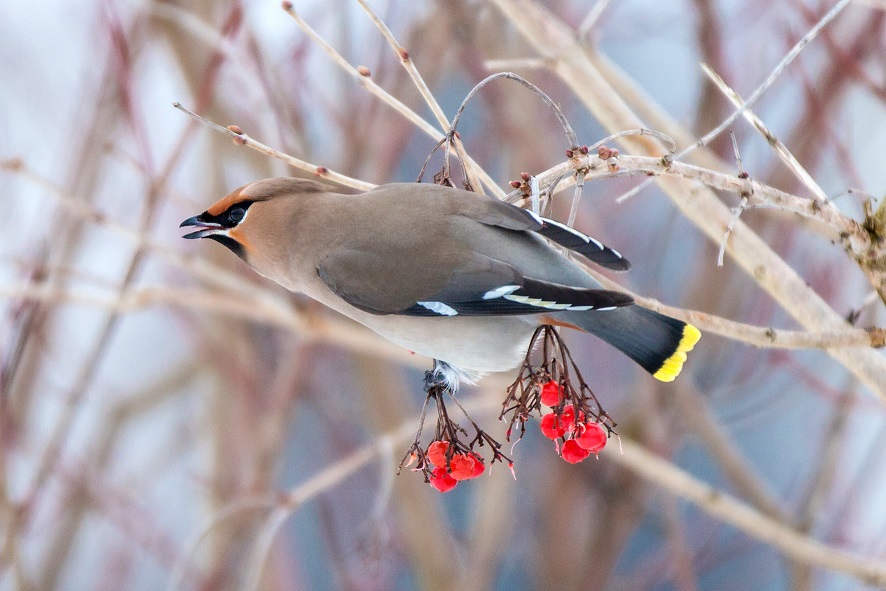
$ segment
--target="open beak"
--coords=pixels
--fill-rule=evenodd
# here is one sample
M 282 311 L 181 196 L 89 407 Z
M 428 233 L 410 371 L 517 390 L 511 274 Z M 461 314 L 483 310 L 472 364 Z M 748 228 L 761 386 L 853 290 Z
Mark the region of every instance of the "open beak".
M 207 237 L 216 234 L 222 233 L 224 227 L 218 223 L 203 221 L 202 214 L 187 219 L 180 224 L 180 227 L 190 227 L 199 228 L 195 231 L 184 235 L 183 238 L 188 239 L 198 239 Z

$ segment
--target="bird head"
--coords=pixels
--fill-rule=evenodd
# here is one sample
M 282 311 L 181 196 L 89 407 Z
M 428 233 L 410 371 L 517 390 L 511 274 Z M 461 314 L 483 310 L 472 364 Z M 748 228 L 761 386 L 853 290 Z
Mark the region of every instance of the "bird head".
M 179 225 L 193 230 L 182 237 L 186 239 L 196 239 L 209 238 L 223 245 L 261 272 L 262 259 L 280 252 L 281 247 L 291 241 L 293 225 L 305 200 L 298 198 L 311 193 L 324 193 L 330 188 L 315 181 L 293 178 L 281 177 L 261 180 L 240 187 L 218 201 L 202 213 L 185 220 Z

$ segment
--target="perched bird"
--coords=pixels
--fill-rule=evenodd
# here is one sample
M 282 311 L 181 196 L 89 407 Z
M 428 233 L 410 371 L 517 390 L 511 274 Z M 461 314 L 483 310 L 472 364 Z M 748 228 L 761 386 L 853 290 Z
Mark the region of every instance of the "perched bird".
M 306 295 L 351 318 L 405 348 L 436 360 L 443 379 L 456 385 L 459 378 L 473 381 L 484 374 L 512 369 L 523 361 L 532 335 L 541 322 L 588 331 L 622 351 L 658 379 L 670 382 L 679 374 L 687 355 L 701 336 L 694 326 L 633 304 L 633 298 L 621 292 L 606 290 L 553 244 L 559 244 L 604 267 L 624 271 L 631 266 L 620 253 L 567 226 L 487 196 L 433 184 L 403 183 L 387 184 L 358 195 L 338 194 L 319 182 L 292 178 L 269 178 L 241 186 L 201 214 L 185 220 L 180 226 L 196 229 L 183 238 L 210 238 L 228 247 L 256 271 L 288 289 Z

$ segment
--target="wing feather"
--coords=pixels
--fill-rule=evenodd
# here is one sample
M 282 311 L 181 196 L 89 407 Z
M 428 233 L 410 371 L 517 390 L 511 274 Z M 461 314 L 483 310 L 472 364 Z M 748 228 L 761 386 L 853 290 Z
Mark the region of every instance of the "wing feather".
M 475 253 L 468 260 L 451 271 L 443 281 L 408 281 L 407 277 L 401 275 L 398 282 L 395 277 L 400 261 L 387 257 L 381 257 L 364 251 L 342 250 L 335 255 L 327 257 L 318 269 L 319 276 L 334 293 L 355 307 L 376 314 L 398 314 L 418 316 L 491 315 L 516 315 L 549 313 L 553 311 L 567 311 L 605 310 L 632 304 L 632 298 L 620 292 L 598 289 L 577 288 L 525 277 L 510 265 Z
M 536 232 L 548 239 L 580 254 L 595 263 L 612 270 L 625 271 L 630 268 L 630 263 L 621 253 L 596 239 L 557 221 L 538 216 L 532 212 L 492 198 L 476 196 L 462 202 L 459 213 L 483 224 L 511 230 Z

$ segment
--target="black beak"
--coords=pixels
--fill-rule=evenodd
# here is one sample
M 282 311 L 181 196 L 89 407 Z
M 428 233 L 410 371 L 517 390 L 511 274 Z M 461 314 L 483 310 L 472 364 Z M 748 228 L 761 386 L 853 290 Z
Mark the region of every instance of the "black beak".
M 183 238 L 188 239 L 200 239 L 218 233 L 218 231 L 223 229 L 223 225 L 213 222 L 207 222 L 202 219 L 203 214 L 186 219 L 180 225 L 180 227 L 194 227 L 199 228 L 198 230 L 184 235 Z

